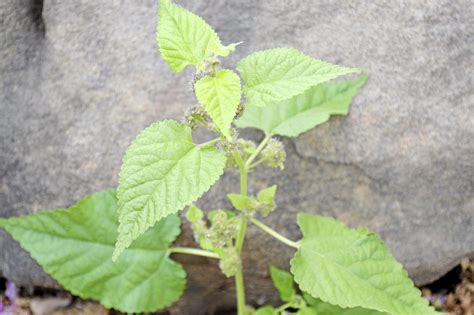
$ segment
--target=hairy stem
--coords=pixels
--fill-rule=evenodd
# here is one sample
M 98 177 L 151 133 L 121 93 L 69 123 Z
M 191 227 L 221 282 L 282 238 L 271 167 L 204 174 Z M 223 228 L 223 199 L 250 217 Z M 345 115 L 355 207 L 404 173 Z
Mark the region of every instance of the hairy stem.
M 176 253 L 192 255 L 205 257 L 218 259 L 220 258 L 216 253 L 209 251 L 195 248 L 185 247 L 172 247 L 167 250 L 171 254 Z
M 246 167 L 248 168 L 252 163 L 255 159 L 265 147 L 268 142 L 271 138 L 271 136 L 270 135 L 266 135 L 264 139 L 262 141 L 258 146 L 256 150 L 248 159 L 245 164 Z
M 250 221 L 262 230 L 288 246 L 298 249 L 300 245 L 296 242 L 290 240 L 277 232 L 262 222 L 255 218 L 250 218 Z
M 237 272 L 235 276 L 235 281 L 237 297 L 237 305 L 238 315 L 244 315 L 246 307 L 245 298 L 245 291 L 242 267 L 242 269 Z M 247 180 L 248 170 L 245 163 L 242 158 L 239 151 L 234 151 L 234 158 L 239 167 L 240 176 L 240 180 L 241 194 L 247 195 Z M 236 242 L 236 249 L 240 257 L 245 237 L 247 226 L 247 220 L 243 215 L 242 218 L 238 236 Z

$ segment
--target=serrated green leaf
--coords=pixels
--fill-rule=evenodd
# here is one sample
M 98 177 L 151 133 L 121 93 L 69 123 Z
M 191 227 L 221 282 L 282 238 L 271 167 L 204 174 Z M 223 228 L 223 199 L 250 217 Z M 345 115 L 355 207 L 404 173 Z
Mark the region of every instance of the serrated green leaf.
M 230 137 L 230 127 L 236 113 L 237 108 L 240 102 L 241 96 L 241 90 L 240 79 L 237 74 L 230 70 L 220 70 L 216 72 L 215 76 L 207 75 L 195 83 L 195 90 L 197 98 L 199 102 L 212 119 L 221 132 L 227 137 Z
M 197 207 L 193 204 L 188 208 L 188 209 L 186 213 L 186 218 L 189 222 L 194 223 L 195 223 L 203 219 L 204 215 L 202 210 Z
M 327 303 L 319 299 L 311 297 L 307 292 L 303 292 L 303 297 L 307 304 L 311 306 L 311 308 L 315 311 L 317 315 L 386 315 L 386 313 L 382 313 L 374 310 L 370 310 L 359 307 L 351 308 L 342 308 L 338 306 Z
M 252 315 L 277 315 L 278 313 L 276 309 L 274 307 L 267 305 L 268 306 L 264 306 L 257 309 Z
M 160 8 L 157 32 L 157 41 L 162 57 L 175 72 L 180 72 L 188 65 L 199 65 L 207 58 L 213 55 L 226 56 L 235 49 L 237 44 L 232 44 L 228 46 L 222 46 L 219 37 L 211 27 L 200 17 L 185 9 L 180 6 L 174 4 L 169 0 L 160 0 Z
M 119 186 L 117 194 L 119 210 L 119 233 L 113 257 L 115 261 L 122 251 L 127 247 L 140 235 L 162 218 L 183 209 L 187 205 L 193 202 L 211 187 L 223 173 L 226 161 L 225 155 L 212 146 L 203 146 L 195 145 L 192 141 L 191 129 L 184 124 L 171 120 L 156 122 L 141 132 L 128 149 L 124 157 L 120 173 Z
M 342 308 L 338 306 L 333 305 L 320 301 L 322 302 L 311 308 L 316 312 L 317 315 L 385 315 L 388 313 L 383 313 L 373 310 L 365 309 L 360 307 L 350 308 Z M 411 313 L 414 315 L 416 313 Z
M 237 68 L 241 74 L 245 83 L 244 88 L 244 94 L 247 100 L 247 106 L 264 106 L 273 105 L 279 102 L 303 93 L 308 89 L 319 84 L 330 80 L 342 75 L 360 72 L 360 69 L 342 67 L 314 59 L 295 49 L 283 48 L 278 48 L 257 52 L 243 59 L 238 63 Z
M 277 187 L 277 185 L 273 185 L 260 191 L 257 196 L 258 201 L 268 204 L 274 203 L 274 198 L 276 193 Z
M 393 315 L 424 314 L 438 314 L 428 304 L 427 300 L 421 297 L 421 293 L 414 285 L 400 263 L 395 260 L 380 238 L 366 229 L 349 229 L 342 223 L 332 218 L 300 213 L 298 217 L 298 223 L 303 234 L 303 239 L 299 242 L 300 247 L 291 261 L 291 272 L 302 290 L 324 301 L 344 308 L 353 307 L 361 307 L 389 313 Z
M 272 282 L 277 289 L 279 293 L 281 300 L 285 302 L 288 302 L 292 300 L 296 293 L 294 287 L 293 276 L 288 272 L 278 268 L 271 266 L 270 269 Z
M 92 298 L 100 301 L 104 306 L 126 312 L 149 312 L 166 307 L 179 299 L 185 287 L 185 272 L 181 265 L 168 258 L 167 249 L 180 233 L 180 219 L 175 215 L 168 216 L 139 238 L 132 246 L 125 250 L 119 262 L 113 263 L 111 259 L 117 234 L 118 219 L 117 214 L 117 203 L 114 191 L 104 191 L 87 196 L 68 209 L 58 209 L 40 212 L 25 216 L 0 220 L 0 226 L 9 232 L 52 277 L 68 290 L 84 299 Z
M 256 128 L 262 130 L 268 135 L 279 135 L 291 137 L 295 137 L 327 121 L 331 115 L 345 115 L 348 113 L 350 102 L 367 80 L 367 76 L 364 75 L 354 80 L 322 83 L 308 90 L 304 93 L 296 96 L 288 100 L 269 106 L 264 107 L 252 106 L 247 106 L 241 118 L 234 123 L 238 128 Z

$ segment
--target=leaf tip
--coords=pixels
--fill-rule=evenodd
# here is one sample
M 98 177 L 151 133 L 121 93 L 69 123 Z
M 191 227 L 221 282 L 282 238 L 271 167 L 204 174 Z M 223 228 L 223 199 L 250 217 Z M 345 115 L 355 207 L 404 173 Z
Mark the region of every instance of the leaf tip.
M 112 261 L 115 263 L 123 252 L 125 250 L 126 246 L 124 246 L 123 242 L 120 242 L 120 240 L 117 240 L 112 256 Z

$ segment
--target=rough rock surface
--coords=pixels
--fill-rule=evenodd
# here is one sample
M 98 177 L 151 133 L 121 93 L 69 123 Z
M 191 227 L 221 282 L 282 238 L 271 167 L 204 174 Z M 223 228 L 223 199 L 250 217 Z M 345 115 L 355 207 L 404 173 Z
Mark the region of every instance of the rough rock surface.
M 267 222 L 293 238 L 299 237 L 294 221 L 297 210 L 333 215 L 353 225 L 364 225 L 380 233 L 419 285 L 434 280 L 455 265 L 461 257 L 474 255 L 474 112 L 472 72 L 474 43 L 472 2 L 468 0 L 452 1 L 312 1 L 308 0 L 272 1 L 188 1 L 179 2 L 201 15 L 213 25 L 225 43 L 244 41 L 226 65 L 233 66 L 238 59 L 253 51 L 277 46 L 288 46 L 298 48 L 313 56 L 343 65 L 360 67 L 370 74 L 370 80 L 353 104 L 350 116 L 334 119 L 292 142 L 287 141 L 288 158 L 284 174 L 273 172 L 251 176 L 251 190 L 259 189 L 267 179 L 281 183 L 278 199 L 281 211 Z M 138 131 L 157 119 L 179 118 L 186 108 L 195 103 L 190 88 L 191 70 L 176 76 L 166 67 L 155 46 L 156 1 L 34 0 L 3 0 L 0 4 L 0 214 L 4 217 L 68 205 L 88 193 L 116 185 L 121 156 Z M 233 303 L 232 281 L 217 276 L 209 282 L 209 274 L 217 272 L 215 266 L 194 258 L 186 261 L 188 270 L 196 270 L 190 278 L 188 297 L 176 307 L 178 313 L 227 308 Z M 292 252 L 251 228 L 246 249 L 253 248 L 258 254 L 246 257 L 246 276 L 255 278 L 247 283 L 251 303 L 261 303 L 273 298 L 266 268 L 268 261 L 283 267 Z M 0 235 L 0 272 L 20 284 L 55 285 L 16 243 L 1 230 Z M 209 206 L 226 202 L 220 190 L 214 188 L 202 203 Z M 235 175 L 227 174 L 221 181 L 223 188 L 236 190 Z M 262 259 L 264 252 L 270 253 L 269 259 Z

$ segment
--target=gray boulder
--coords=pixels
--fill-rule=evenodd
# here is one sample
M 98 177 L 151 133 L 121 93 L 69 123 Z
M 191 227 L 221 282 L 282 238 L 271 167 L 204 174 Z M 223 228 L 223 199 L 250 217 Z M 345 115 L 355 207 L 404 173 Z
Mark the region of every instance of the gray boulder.
M 189 1 L 179 2 L 205 18 L 217 31 L 225 43 L 244 41 L 224 65 L 231 66 L 251 52 L 276 46 L 295 47 L 312 56 L 343 65 L 360 67 L 370 74 L 370 80 L 354 102 L 349 116 L 334 119 L 295 140 L 285 140 L 288 156 L 285 172 L 268 171 L 251 175 L 250 189 L 254 192 L 267 183 L 279 183 L 278 212 L 266 222 L 295 240 L 299 235 L 294 220 L 298 210 L 335 216 L 353 226 L 366 226 L 380 234 L 417 283 L 423 284 L 437 279 L 465 257 L 474 255 L 474 111 L 472 74 L 474 38 L 472 28 L 473 14 L 471 1 L 400 2 L 388 1 L 213 1 Z M 155 46 L 156 1 L 30 0 L 3 0 L 0 7 L 0 216 L 5 217 L 68 205 L 86 194 L 116 185 L 122 154 L 138 132 L 156 119 L 180 118 L 185 110 L 195 103 L 191 90 L 191 70 L 177 76 L 168 69 Z M 233 280 L 221 277 L 215 264 L 204 259 L 178 257 L 185 261 L 190 277 L 185 299 L 174 307 L 174 313 L 185 314 L 231 308 L 234 302 Z M 252 228 L 244 249 L 256 252 L 245 257 L 249 303 L 258 304 L 274 301 L 275 293 L 268 279 L 268 262 L 285 268 L 292 251 Z M 0 230 L 0 273 L 20 284 L 50 286 L 56 285 L 27 254 L 4 232 Z M 228 173 L 201 203 L 206 207 L 227 205 L 223 189 L 238 191 L 236 174 Z M 187 230 L 181 240 L 182 244 L 192 244 Z M 249 133 L 256 140 L 258 133 Z

